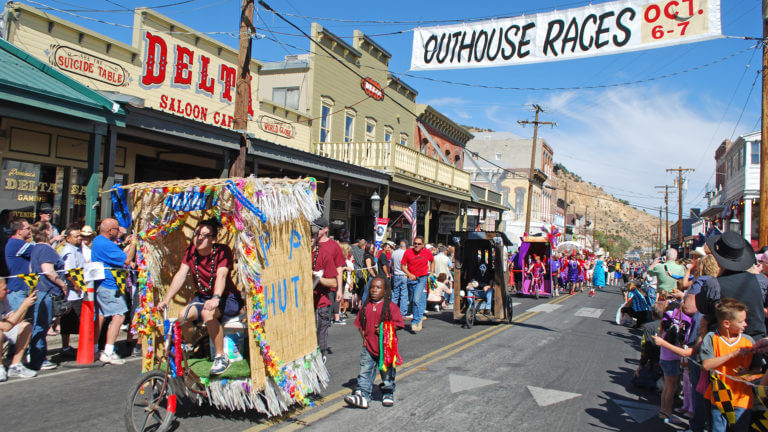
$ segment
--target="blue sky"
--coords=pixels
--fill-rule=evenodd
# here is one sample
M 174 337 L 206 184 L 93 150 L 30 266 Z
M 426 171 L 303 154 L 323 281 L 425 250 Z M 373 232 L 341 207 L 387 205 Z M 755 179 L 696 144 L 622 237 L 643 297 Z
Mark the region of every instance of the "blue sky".
M 714 149 L 724 139 L 759 129 L 761 82 L 757 78 L 762 54 L 752 48 L 754 41 L 727 38 L 666 48 L 584 59 L 505 67 L 458 70 L 409 72 L 413 28 L 426 21 L 510 16 L 585 6 L 589 1 L 545 0 L 523 2 L 389 1 L 385 10 L 362 1 L 339 1 L 267 0 L 269 5 L 309 33 L 310 22 L 318 22 L 341 37 L 350 37 L 356 28 L 364 32 L 393 54 L 389 67 L 394 74 L 408 73 L 401 78 L 419 91 L 418 102 L 431 104 L 458 123 L 514 133 L 524 137 L 532 137 L 532 128 L 521 129 L 516 120 L 533 118 L 530 103 L 538 103 L 547 110 L 541 120 L 556 121 L 559 127 L 539 132 L 555 150 L 555 160 L 619 197 L 644 206 L 658 206 L 663 202 L 652 186 L 672 183 L 672 176 L 663 169 L 680 166 L 697 169 L 690 177 L 685 207 L 707 207 L 702 197 L 706 183 L 714 183 Z M 137 2 L 126 0 L 34 0 L 26 3 L 44 10 L 44 5 L 119 25 L 102 23 L 54 10 L 48 12 L 130 44 L 132 30 L 119 26 L 133 24 L 127 9 L 140 6 L 151 7 L 202 32 L 237 32 L 240 0 L 192 0 L 172 7 L 159 7 L 184 0 L 148 0 Z M 297 35 L 297 31 L 259 7 L 255 25 L 265 37 L 255 42 L 253 56 L 260 61 L 279 61 L 287 54 L 300 54 L 309 49 L 309 41 Z M 729 36 L 762 36 L 760 0 L 721 0 L 722 34 Z M 530 87 L 566 87 L 574 89 L 555 91 L 501 91 L 433 82 L 421 78 L 431 78 L 473 84 Z M 581 87 L 621 83 L 652 78 L 697 67 L 742 51 L 737 55 L 698 70 L 640 84 L 588 90 Z M 212 35 L 223 42 L 236 47 L 236 38 L 226 35 Z M 85 9 L 109 10 L 105 12 L 81 11 Z

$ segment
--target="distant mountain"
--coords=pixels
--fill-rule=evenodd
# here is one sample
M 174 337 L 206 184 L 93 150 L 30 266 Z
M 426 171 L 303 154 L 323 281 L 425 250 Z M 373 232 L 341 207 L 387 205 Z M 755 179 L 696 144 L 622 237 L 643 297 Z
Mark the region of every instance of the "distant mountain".
M 634 207 L 628 202 L 605 192 L 602 188 L 585 181 L 577 174 L 569 171 L 561 164 L 556 164 L 553 185 L 558 188 L 558 197 L 563 198 L 564 190 L 567 182 L 569 204 L 568 213 L 575 213 L 582 217 L 586 213 L 588 221 L 594 223 L 587 228 L 590 239 L 594 228 L 596 231 L 595 236 L 602 247 L 611 252 L 611 256 L 622 256 L 625 252 L 651 246 L 658 247 L 658 236 L 657 231 L 659 224 L 658 216 L 649 214 L 642 210 Z

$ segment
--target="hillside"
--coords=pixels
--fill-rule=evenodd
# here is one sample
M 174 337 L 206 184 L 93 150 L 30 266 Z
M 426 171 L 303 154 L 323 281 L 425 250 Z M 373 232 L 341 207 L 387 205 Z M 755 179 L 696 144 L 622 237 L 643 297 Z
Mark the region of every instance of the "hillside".
M 564 166 L 558 164 L 555 168 L 555 175 L 553 181 L 558 189 L 559 198 L 567 183 L 568 189 L 569 213 L 576 213 L 581 216 L 587 211 L 587 220 L 593 221 L 596 231 L 595 235 L 603 248 L 610 251 L 612 256 L 616 256 L 630 250 L 652 246 L 657 247 L 657 239 L 658 217 L 633 207 L 627 202 L 608 194 L 601 188 L 584 181 L 577 174 L 569 172 Z M 588 228 L 591 237 L 592 226 Z

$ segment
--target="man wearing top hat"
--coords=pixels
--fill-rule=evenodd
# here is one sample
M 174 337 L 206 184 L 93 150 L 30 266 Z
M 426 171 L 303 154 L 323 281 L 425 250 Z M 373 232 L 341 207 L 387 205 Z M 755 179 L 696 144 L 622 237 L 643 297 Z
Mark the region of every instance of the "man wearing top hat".
M 728 231 L 723 234 L 710 237 L 707 241 L 707 245 L 720 266 L 720 275 L 705 282 L 700 293 L 696 297 L 696 308 L 707 317 L 711 327 L 717 323 L 714 313 L 716 303 L 722 298 L 734 298 L 744 303 L 747 307 L 747 326 L 744 333 L 752 337 L 756 340 L 766 336 L 765 317 L 765 297 L 754 274 L 747 271 L 755 264 L 755 255 L 750 243 L 734 231 Z

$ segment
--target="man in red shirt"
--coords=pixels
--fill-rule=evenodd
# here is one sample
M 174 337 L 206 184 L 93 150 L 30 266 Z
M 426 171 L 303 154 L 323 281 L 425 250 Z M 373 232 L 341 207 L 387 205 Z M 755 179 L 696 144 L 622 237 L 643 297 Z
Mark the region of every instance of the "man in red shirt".
M 418 235 L 414 240 L 413 247 L 405 252 L 401 262 L 401 268 L 408 278 L 407 284 L 412 303 L 413 317 L 410 329 L 414 332 L 420 332 L 422 329 L 422 320 L 426 306 L 426 295 L 425 291 L 427 283 L 428 275 L 434 271 L 434 255 L 428 250 L 424 249 L 424 238 Z
M 327 341 L 328 328 L 330 327 L 332 318 L 332 302 L 330 296 L 335 294 L 337 302 L 341 300 L 342 290 L 342 268 L 347 264 L 339 244 L 328 236 L 328 220 L 322 217 L 314 220 L 311 225 L 313 233 L 317 232 L 316 242 L 312 252 L 313 262 L 313 270 L 321 279 L 315 284 L 313 292 L 317 331 L 318 344 L 323 354 L 329 353 Z

